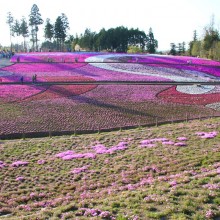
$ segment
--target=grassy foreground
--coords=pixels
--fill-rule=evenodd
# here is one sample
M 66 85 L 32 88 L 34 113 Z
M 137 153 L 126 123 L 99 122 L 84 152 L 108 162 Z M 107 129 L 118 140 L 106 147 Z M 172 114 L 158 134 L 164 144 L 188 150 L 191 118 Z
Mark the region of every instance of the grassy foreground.
M 220 213 L 220 119 L 209 119 L 202 121 L 194 121 L 183 123 L 166 125 L 152 128 L 142 128 L 131 130 L 87 135 L 58 137 L 12 141 L 0 141 L 0 219 L 75 219 L 115 219 L 119 220 L 172 219 L 219 219 Z

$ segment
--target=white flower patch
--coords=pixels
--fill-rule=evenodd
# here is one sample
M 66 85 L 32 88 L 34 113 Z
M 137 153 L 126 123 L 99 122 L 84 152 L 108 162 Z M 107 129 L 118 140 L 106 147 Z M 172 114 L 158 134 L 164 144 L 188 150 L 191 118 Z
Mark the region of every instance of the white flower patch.
M 101 63 L 106 59 L 114 57 L 131 56 L 134 56 L 132 55 L 123 55 L 117 54 L 113 55 L 112 54 L 108 55 L 101 55 L 90 57 L 86 59 L 86 62 L 101 62 L 99 63 L 89 63 L 92 65 L 96 67 L 114 71 L 122 72 L 141 75 L 151 76 L 155 77 L 155 76 L 178 82 L 184 81 L 185 82 L 204 82 L 209 81 L 214 79 L 218 79 L 214 76 L 211 76 L 203 72 L 196 71 L 192 70 L 185 70 L 172 69 L 164 67 L 160 67 L 144 66 L 140 64 L 133 64 L 135 65 L 130 64 L 126 66 L 126 65 L 118 63 L 113 64 Z M 215 90 L 215 86 L 209 85 L 178 85 L 177 87 L 177 91 L 188 94 L 201 94 L 212 93 L 213 90 Z M 137 56 L 137 57 L 142 55 L 134 55 Z
M 129 69 L 122 68 L 120 63 L 118 64 L 119 68 L 117 68 L 117 64 L 111 65 L 110 65 L 106 63 L 102 63 L 105 59 L 108 59 L 114 57 L 120 57 L 125 56 L 130 57 L 135 55 L 125 55 L 116 54 L 114 55 L 111 54 L 107 55 L 102 55 L 94 56 L 90 57 L 85 60 L 87 62 L 95 62 L 89 64 L 96 67 L 119 72 L 123 72 L 128 73 L 142 75 L 151 76 L 155 77 L 155 75 L 169 80 L 176 81 L 184 81 L 188 82 L 193 81 L 197 82 L 206 81 L 210 80 L 210 79 L 207 74 L 197 71 L 181 70 L 181 75 L 179 71 L 163 67 L 156 67 L 154 68 L 154 72 L 152 71 L 153 67 L 150 69 L 151 70 L 138 67 L 137 65 L 141 65 L 139 64 L 134 64 L 139 71 L 135 71 L 135 68 L 127 68 Z M 135 56 L 139 57 L 137 56 L 143 57 L 143 55 L 136 55 Z M 168 69 L 170 74 L 167 74 L 163 72 L 168 72 Z M 129 66 L 131 65 L 133 64 L 129 64 Z M 96 63 L 97 62 L 99 62 L 101 63 L 97 63 Z M 173 73 L 174 75 L 171 74 Z
M 201 85 L 197 84 L 199 85 L 178 85 L 176 89 L 178 91 L 182 93 L 191 94 L 204 94 L 211 91 L 216 87 L 212 85 Z

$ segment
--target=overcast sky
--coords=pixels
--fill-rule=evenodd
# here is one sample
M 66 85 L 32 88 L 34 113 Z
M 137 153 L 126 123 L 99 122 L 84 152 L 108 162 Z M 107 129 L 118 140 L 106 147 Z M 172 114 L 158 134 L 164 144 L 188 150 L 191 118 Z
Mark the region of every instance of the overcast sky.
M 57 17 L 63 13 L 67 16 L 70 26 L 69 34 L 74 35 L 84 33 L 85 28 L 90 28 L 90 30 L 98 32 L 102 28 L 108 29 L 113 27 L 122 26 L 129 28 L 138 28 L 146 33 L 148 33 L 149 28 L 152 27 L 155 38 L 158 40 L 159 46 L 158 50 L 169 50 L 171 42 L 178 44 L 184 41 L 187 43 L 192 40 L 194 30 L 198 31 L 199 36 L 201 36 L 203 28 L 210 23 L 213 14 L 215 17 L 215 24 L 217 29 L 220 29 L 220 0 L 132 0 L 108 0 L 56 0 L 52 1 L 48 0 L 0 0 L 0 44 L 4 46 L 10 45 L 9 28 L 6 22 L 7 13 L 11 12 L 14 18 L 20 20 L 24 16 L 28 19 L 33 4 L 37 5 L 44 21 L 46 21 L 46 18 L 50 18 L 52 23 L 54 23 Z M 40 31 L 39 36 L 44 41 L 43 32 L 44 24 L 39 27 Z M 11 40 L 15 43 L 18 41 L 14 38 Z

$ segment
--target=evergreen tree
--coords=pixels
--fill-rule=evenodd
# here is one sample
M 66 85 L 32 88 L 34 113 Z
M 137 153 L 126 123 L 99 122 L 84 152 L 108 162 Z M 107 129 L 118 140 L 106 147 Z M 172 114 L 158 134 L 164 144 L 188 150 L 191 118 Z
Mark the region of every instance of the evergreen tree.
M 149 30 L 149 32 L 147 36 L 147 41 L 146 45 L 147 47 L 147 51 L 150 53 L 155 53 L 156 51 L 157 46 L 158 48 L 158 42 L 154 37 L 154 35 L 151 27 Z
M 34 4 L 31 9 L 31 12 L 29 16 L 29 24 L 31 27 L 31 31 L 32 39 L 31 39 L 33 43 L 33 49 L 35 49 L 35 43 L 36 45 L 36 49 L 38 52 L 38 39 L 37 34 L 39 29 L 38 26 L 42 24 L 43 24 L 43 19 L 41 18 L 41 14 L 39 13 L 39 9 L 37 5 L 35 4 Z
M 67 36 L 67 31 L 69 28 L 69 24 L 68 19 L 65 14 L 62 13 L 61 16 L 58 16 L 55 23 L 54 28 L 54 35 L 57 41 L 57 45 L 59 50 L 63 50 L 65 48 L 63 48 L 65 40 Z
M 58 16 L 55 22 L 54 29 L 54 33 L 55 33 L 54 35 L 56 39 L 57 43 L 57 49 L 60 50 L 61 50 L 61 44 L 64 33 L 63 25 L 62 21 L 61 16 Z
M 15 33 L 16 36 L 20 36 L 21 32 L 19 20 L 18 22 L 17 18 L 12 26 L 12 33 L 13 37 Z
M 177 51 L 176 53 L 176 45 L 173 43 L 170 44 L 171 48 L 169 54 L 174 55 L 176 55 Z
M 13 25 L 12 26 L 12 33 L 13 37 L 15 34 L 17 37 L 20 36 L 21 32 L 20 28 L 20 24 L 18 20 L 16 19 Z M 20 50 L 19 49 L 18 47 L 19 47 L 17 42 L 16 47 L 16 51 Z
M 198 41 L 197 32 L 198 31 L 194 30 L 193 35 L 193 40 L 189 42 L 189 47 L 188 52 L 191 57 L 192 53 L 192 52 L 194 44 Z
M 29 32 L 28 27 L 27 21 L 26 21 L 25 17 L 22 17 L 21 22 L 20 29 L 20 33 L 22 36 L 24 41 L 23 42 L 24 51 L 27 51 L 27 48 L 25 38 L 28 37 Z
M 53 24 L 50 23 L 50 19 L 48 17 L 46 20 L 46 24 L 44 30 L 44 35 L 45 39 L 48 39 L 51 43 L 51 41 L 54 36 L 54 28 Z
M 10 45 L 11 48 L 11 52 L 12 50 L 12 42 L 11 38 L 12 34 L 12 28 L 14 20 L 13 16 L 12 16 L 11 12 L 8 12 L 6 23 L 9 25 L 10 33 L 10 41 L 11 47 Z
M 98 51 L 104 50 L 107 49 L 106 42 L 106 31 L 103 27 L 97 35 L 97 37 L 96 42 Z
M 195 30 L 194 29 L 193 40 L 195 43 L 198 39 L 197 38 L 197 31 Z
M 180 43 L 178 43 L 178 55 L 181 55 L 182 53 L 182 44 Z
M 184 55 L 186 51 L 185 46 L 185 42 L 182 42 L 182 54 Z

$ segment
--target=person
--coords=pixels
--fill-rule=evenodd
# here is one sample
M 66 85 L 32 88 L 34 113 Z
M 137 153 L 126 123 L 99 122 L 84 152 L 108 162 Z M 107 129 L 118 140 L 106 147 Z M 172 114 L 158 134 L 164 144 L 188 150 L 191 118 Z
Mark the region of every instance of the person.
M 32 77 L 32 81 L 34 84 L 37 80 L 37 74 L 34 74 Z
M 23 85 L 23 80 L 24 80 L 23 76 L 21 76 L 20 80 Z

